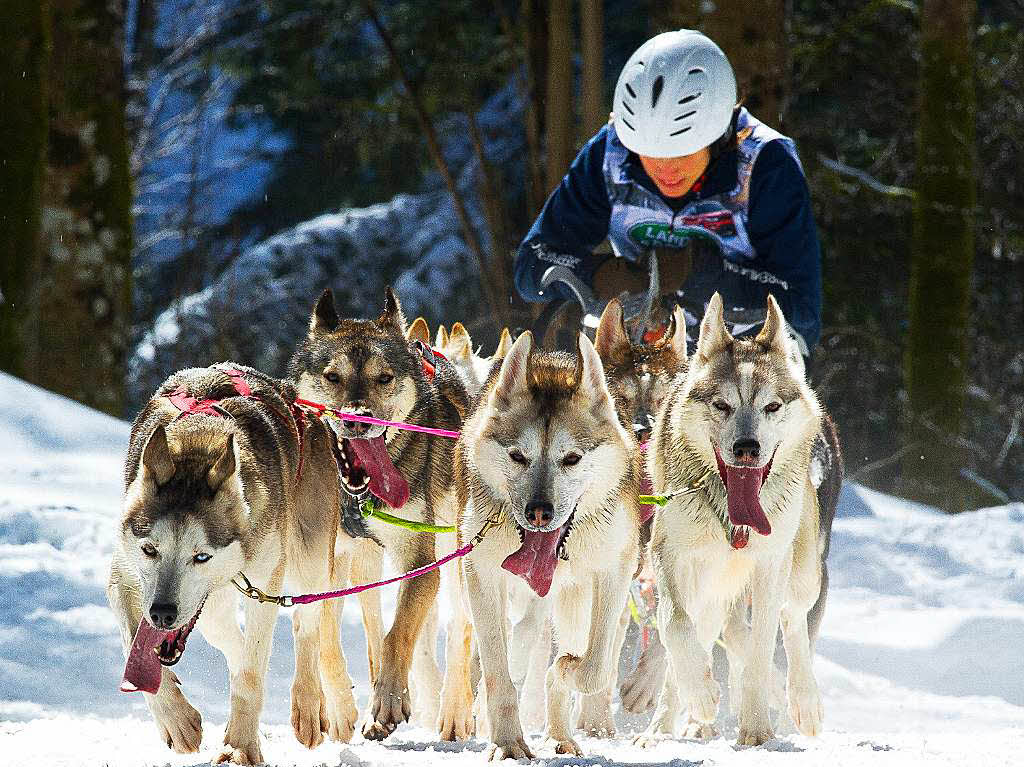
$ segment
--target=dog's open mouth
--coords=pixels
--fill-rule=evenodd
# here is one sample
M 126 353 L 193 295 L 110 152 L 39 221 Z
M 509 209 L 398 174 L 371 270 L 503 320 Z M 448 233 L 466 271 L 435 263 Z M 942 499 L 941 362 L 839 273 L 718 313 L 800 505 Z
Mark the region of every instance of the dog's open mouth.
M 355 496 L 361 493 L 368 487 L 370 480 L 369 474 L 362 467 L 348 439 L 338 439 L 339 449 L 338 460 L 339 476 L 346 490 Z
M 562 526 L 554 530 L 546 532 L 527 530 L 517 525 L 517 531 L 520 537 L 521 545 L 517 551 L 509 555 L 502 563 L 502 568 L 523 578 L 538 595 L 544 597 L 550 590 L 558 559 L 567 559 L 565 544 L 572 528 L 575 510 Z
M 154 627 L 145 618 L 141 621 L 129 652 L 120 689 L 123 693 L 141 691 L 155 694 L 159 689 L 161 681 L 161 666 L 172 666 L 180 660 L 183 654 L 188 637 L 194 628 L 205 603 L 205 597 L 197 611 L 188 623 L 173 631 L 163 631 Z
M 713 445 L 720 476 L 726 488 L 730 542 L 733 548 L 743 548 L 748 544 L 750 528 L 765 536 L 771 534 L 771 525 L 760 503 L 760 490 L 772 468 L 772 458 L 763 467 L 737 466 L 725 463 L 717 445 Z
M 401 508 L 409 499 L 409 485 L 390 458 L 385 440 L 385 434 L 372 438 L 348 438 L 338 437 L 339 450 L 337 454 L 339 474 L 343 486 L 351 495 L 359 495 L 367 489 L 391 508 Z

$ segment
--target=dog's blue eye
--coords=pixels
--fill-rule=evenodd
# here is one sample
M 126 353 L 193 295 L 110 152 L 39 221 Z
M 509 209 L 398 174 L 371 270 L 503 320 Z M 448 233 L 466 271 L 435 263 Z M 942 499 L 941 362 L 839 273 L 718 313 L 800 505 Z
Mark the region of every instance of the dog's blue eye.
M 193 561 L 197 563 L 204 563 L 212 559 L 211 555 L 207 553 L 200 553 L 193 556 Z
M 331 383 L 336 383 L 340 382 L 340 376 L 336 373 L 332 371 L 326 371 L 323 375 L 326 380 Z

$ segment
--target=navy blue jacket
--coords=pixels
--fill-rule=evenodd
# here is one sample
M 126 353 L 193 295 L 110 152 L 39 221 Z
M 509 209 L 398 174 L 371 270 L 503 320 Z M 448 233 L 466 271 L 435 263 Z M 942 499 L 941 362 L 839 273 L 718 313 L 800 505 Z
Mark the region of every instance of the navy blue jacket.
M 716 290 L 722 294 L 727 305 L 754 309 L 766 306 L 768 292 L 774 294 L 789 322 L 813 350 L 821 331 L 821 264 L 819 244 L 805 178 L 795 159 L 776 141 L 763 147 L 755 162 L 750 180 L 748 233 L 758 257 L 748 266 L 777 276 L 789 286 L 784 290 L 718 267 L 696 270 L 680 288 L 689 301 L 705 303 Z M 516 258 L 514 278 L 517 291 L 527 301 L 547 301 L 555 297 L 550 291 L 542 296 L 539 290 L 539 278 L 554 261 L 568 265 L 589 285 L 595 269 L 604 259 L 591 253 L 608 235 L 611 206 L 603 172 L 608 125 L 604 127 L 583 147 L 558 187 L 554 190 L 521 245 Z M 675 207 L 734 188 L 737 182 L 737 153 L 735 149 L 721 153 L 709 166 L 701 191 L 666 202 Z M 629 154 L 627 173 L 635 182 L 658 194 L 656 186 L 644 171 L 637 155 Z M 542 259 L 531 245 L 542 242 L 548 255 Z

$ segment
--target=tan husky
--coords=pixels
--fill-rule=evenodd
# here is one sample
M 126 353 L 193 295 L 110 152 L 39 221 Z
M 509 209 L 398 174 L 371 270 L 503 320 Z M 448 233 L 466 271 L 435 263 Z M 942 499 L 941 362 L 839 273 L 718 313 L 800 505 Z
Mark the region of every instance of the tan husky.
M 655 513 L 651 548 L 659 592 L 658 623 L 671 663 L 647 737 L 673 734 L 681 707 L 689 710 L 693 734 L 709 735 L 719 701 L 719 687 L 712 675 L 709 652 L 738 603 L 750 594 L 751 622 L 747 647 L 729 660 L 744 667 L 739 675 L 739 745 L 760 745 L 774 737 L 769 717 L 769 699 L 776 636 L 780 622 L 789 663 L 787 686 L 790 716 L 801 733 L 814 736 L 820 732 L 823 713 L 812 668 L 808 616 L 822 592 L 822 557 L 828 538 L 822 533 L 815 493 L 809 474 L 812 449 L 822 424 L 821 407 L 805 380 L 801 355 L 786 330 L 785 320 L 775 300 L 769 296 L 766 322 L 755 340 L 734 339 L 725 329 L 721 297 L 712 297 L 701 326 L 696 353 L 657 416 L 647 460 L 654 487 L 665 494 L 696 486 L 698 492 L 677 496 Z
M 227 365 L 181 371 L 168 378 L 133 423 L 125 470 L 126 493 L 120 531 L 109 578 L 108 597 L 129 653 L 122 690 L 143 691 L 162 738 L 175 752 L 197 752 L 202 737 L 201 716 L 187 701 L 170 666 L 179 661 L 193 626 L 225 655 L 230 673 L 230 713 L 218 762 L 255 764 L 263 761 L 257 732 L 277 606 L 245 600 L 245 632 L 239 630 L 236 611 L 240 596 L 230 581 L 240 571 L 267 593 L 280 594 L 285 584 L 299 594 L 328 590 L 332 576 L 332 552 L 338 525 L 338 484 L 327 428 L 312 422 L 300 433 L 279 382 L 246 367 Z M 335 711 L 335 735 L 349 739 L 357 714 L 343 657 L 335 644 L 320 642 L 320 631 L 337 634 L 330 612 L 317 604 L 294 607 L 295 675 L 292 687 L 292 723 L 299 741 L 312 749 L 328 729 L 327 708 Z
M 408 330 L 399 302 L 390 288 L 386 291 L 384 312 L 375 320 L 342 319 L 338 316 L 331 291 L 326 289 L 314 306 L 309 330 L 289 364 L 289 375 L 301 397 L 349 413 L 458 431 L 468 406 L 464 389 L 454 369 L 441 358 L 428 363 L 406 337 Z M 359 507 L 364 499 L 377 498 L 405 519 L 441 524 L 456 523 L 453 465 L 454 441 L 446 438 L 342 419 L 334 424 L 338 439 L 338 468 L 342 489 L 342 527 L 335 554 L 350 564 L 350 574 L 361 573 L 362 581 L 379 572 L 380 555 L 374 548 L 378 543 L 400 573 L 431 563 L 435 557 L 435 536 L 381 523 L 372 517 L 364 520 Z M 430 642 L 416 646 L 425 624 L 430 621 L 440 579 L 437 571 L 401 582 L 393 625 L 373 653 L 380 631 L 379 598 L 370 594 L 362 602 L 371 656 L 372 702 L 362 734 L 369 739 L 383 739 L 411 715 L 409 665 L 415 666 L 417 703 L 433 709 L 429 718 L 435 718 L 441 677 Z M 344 572 L 339 571 L 338 587 L 349 581 Z
M 465 586 L 478 644 L 490 726 L 491 758 L 533 758 L 524 738 L 516 692 L 508 667 L 507 615 L 509 583 L 524 579 L 538 596 L 550 599 L 559 655 L 547 672 L 547 734 L 555 741 L 557 753 L 580 754 L 569 722 L 571 693 L 594 694 L 609 685 L 619 620 L 638 559 L 639 454 L 634 437 L 618 420 L 597 351 L 585 336 L 579 336 L 577 355 L 534 350 L 532 334 L 526 332 L 516 341 L 500 367 L 493 372 L 465 425 L 455 456 L 459 501 L 464 510 L 459 523 L 461 541 L 469 541 L 490 518 L 496 524 L 465 559 Z M 468 642 L 450 644 L 449 667 L 468 681 Z

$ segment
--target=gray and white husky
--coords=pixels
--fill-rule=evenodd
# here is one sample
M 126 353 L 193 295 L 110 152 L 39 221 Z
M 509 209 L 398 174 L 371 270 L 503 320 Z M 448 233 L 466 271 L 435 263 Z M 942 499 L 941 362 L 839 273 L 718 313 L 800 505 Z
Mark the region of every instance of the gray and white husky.
M 169 377 L 134 421 L 126 462 L 124 507 L 108 585 L 108 597 L 129 655 L 122 690 L 143 691 L 162 738 L 175 752 L 197 752 L 202 738 L 201 716 L 185 697 L 170 666 L 179 662 L 193 627 L 225 655 L 230 673 L 230 713 L 218 762 L 262 763 L 258 727 L 277 605 L 245 600 L 245 633 L 240 630 L 236 614 L 239 595 L 230 580 L 240 571 L 267 593 L 280 594 L 285 583 L 302 593 L 326 591 L 331 585 L 334 542 L 338 526 L 338 482 L 327 429 L 314 421 L 300 434 L 288 403 L 281 397 L 282 384 L 251 369 L 235 365 L 182 371 Z M 321 743 L 329 708 L 344 721 L 333 722 L 336 735 L 349 739 L 357 714 L 343 656 L 320 643 L 320 632 L 333 633 L 329 612 L 315 604 L 294 607 L 295 673 L 291 692 L 293 728 L 299 741 L 311 748 Z M 176 396 L 199 405 L 186 413 L 172 402 Z M 243 394 L 232 380 L 234 374 L 252 394 Z
M 658 624 L 671 661 L 647 738 L 673 734 L 682 707 L 690 712 L 690 734 L 708 735 L 718 709 L 719 687 L 712 675 L 710 649 L 725 627 L 739 621 L 750 599 L 751 626 L 734 632 L 733 644 L 744 648 L 730 653 L 731 670 L 739 681 L 739 745 L 760 745 L 774 737 L 768 706 L 776 638 L 780 623 L 788 661 L 787 693 L 790 716 L 801 734 L 816 735 L 821 731 L 823 711 L 811 663 L 812 640 L 807 616 L 823 597 L 825 555 L 830 519 L 821 519 L 809 470 L 814 446 L 822 426 L 822 408 L 806 381 L 800 353 L 787 332 L 784 316 L 771 296 L 764 327 L 754 340 L 734 339 L 725 328 L 720 296 L 713 296 L 702 323 L 696 351 L 657 416 L 646 463 L 656 491 L 666 493 L 699 484 L 696 493 L 679 495 L 655 513 L 651 549 L 659 593 Z
M 635 438 L 618 420 L 600 358 L 591 342 L 581 334 L 576 355 L 534 350 L 532 334 L 523 333 L 491 375 L 466 422 L 456 450 L 456 473 L 461 515 L 459 525 L 461 541 L 469 541 L 490 518 L 497 523 L 465 559 L 464 582 L 479 651 L 487 703 L 492 758 L 533 758 L 524 738 L 516 692 L 510 673 L 507 622 L 509 586 L 523 579 L 538 596 L 550 600 L 558 650 L 546 678 L 547 734 L 555 741 L 557 753 L 580 754 L 570 723 L 571 693 L 595 694 L 609 686 L 615 665 L 616 637 L 631 578 L 638 563 L 640 457 Z M 468 641 L 450 648 L 449 667 L 468 680 Z

